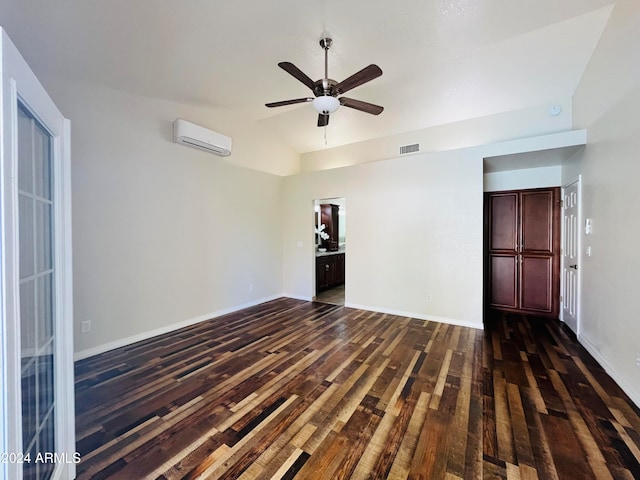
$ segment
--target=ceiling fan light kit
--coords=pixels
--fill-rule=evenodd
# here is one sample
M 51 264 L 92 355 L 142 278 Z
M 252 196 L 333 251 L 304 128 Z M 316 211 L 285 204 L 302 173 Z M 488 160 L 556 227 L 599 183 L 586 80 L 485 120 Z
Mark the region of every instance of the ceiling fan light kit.
M 358 100 L 337 96 L 381 76 L 383 72 L 377 65 L 371 64 L 339 83 L 328 77 L 328 51 L 334 41 L 324 34 L 319 43 L 325 53 L 325 65 L 324 78 L 314 81 L 293 64 L 289 62 L 281 62 L 277 65 L 312 90 L 314 97 L 308 97 L 267 103 L 266 106 L 271 108 L 294 104 L 311 102 L 314 108 L 318 113 L 318 119 L 317 126 L 322 127 L 328 125 L 330 114 L 334 113 L 341 105 L 374 115 L 378 115 L 385 109 L 381 106 Z
M 315 98 L 312 102 L 314 109 L 320 114 L 328 115 L 335 112 L 339 108 L 340 104 L 339 100 L 335 97 L 327 95 L 323 95 Z

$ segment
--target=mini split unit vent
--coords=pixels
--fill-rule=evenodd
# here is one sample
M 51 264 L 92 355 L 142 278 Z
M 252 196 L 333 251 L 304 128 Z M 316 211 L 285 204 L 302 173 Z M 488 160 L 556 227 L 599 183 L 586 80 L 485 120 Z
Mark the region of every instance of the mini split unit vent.
M 174 122 L 174 142 L 197 148 L 220 156 L 228 156 L 231 154 L 232 142 L 231 138 L 216 132 L 195 124 L 182 119 L 176 119 Z

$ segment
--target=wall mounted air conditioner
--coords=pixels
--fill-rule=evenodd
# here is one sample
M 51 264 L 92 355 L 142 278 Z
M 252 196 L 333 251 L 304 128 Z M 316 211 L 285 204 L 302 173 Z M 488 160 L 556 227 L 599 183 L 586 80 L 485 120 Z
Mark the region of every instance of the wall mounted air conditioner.
M 174 139 L 175 143 L 179 143 L 206 151 L 221 156 L 228 156 L 231 154 L 232 142 L 231 138 L 206 128 L 182 119 L 176 119 L 174 122 Z

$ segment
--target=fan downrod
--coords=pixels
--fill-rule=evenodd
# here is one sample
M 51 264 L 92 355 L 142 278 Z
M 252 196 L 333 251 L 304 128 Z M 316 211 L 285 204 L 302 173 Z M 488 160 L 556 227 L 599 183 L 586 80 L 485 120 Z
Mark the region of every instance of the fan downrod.
M 338 83 L 332 80 L 331 82 L 328 76 L 328 52 L 333 42 L 331 38 L 324 32 L 323 36 L 320 40 L 320 45 L 324 50 L 324 76 L 321 82 L 321 89 L 318 89 L 316 81 L 316 86 L 314 89 L 314 94 L 317 96 L 323 95 L 330 96 L 335 96 L 332 86 Z

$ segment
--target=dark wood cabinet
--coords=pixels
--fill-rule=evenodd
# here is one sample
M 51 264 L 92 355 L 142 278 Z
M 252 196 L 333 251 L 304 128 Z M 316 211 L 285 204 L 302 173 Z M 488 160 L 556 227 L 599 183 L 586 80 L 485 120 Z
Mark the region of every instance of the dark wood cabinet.
M 560 213 L 560 188 L 549 188 L 490 193 L 485 195 L 485 207 L 487 258 L 486 280 L 487 304 L 492 308 L 556 317 L 559 313 Z
M 335 280 L 337 285 L 345 284 L 345 254 L 336 254 L 335 257 L 336 275 Z
M 321 243 L 323 247 L 327 248 L 328 251 L 337 251 L 339 248 L 339 206 L 334 204 L 320 204 L 320 222 L 325 225 L 325 232 L 329 235 L 329 239 L 321 239 Z
M 325 290 L 329 288 L 330 278 L 330 273 L 331 265 L 329 261 L 330 256 L 322 257 L 316 257 L 316 291 L 319 292 Z
M 343 284 L 345 281 L 345 253 L 339 253 L 337 254 L 325 255 L 316 257 L 316 294 L 328 289 Z

